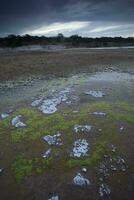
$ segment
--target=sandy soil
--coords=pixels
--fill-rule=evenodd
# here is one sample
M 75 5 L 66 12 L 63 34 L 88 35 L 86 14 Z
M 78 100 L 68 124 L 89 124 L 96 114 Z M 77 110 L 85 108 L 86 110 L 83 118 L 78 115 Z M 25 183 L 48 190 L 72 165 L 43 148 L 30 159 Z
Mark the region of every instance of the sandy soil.
M 58 76 L 64 76 L 69 73 L 73 73 L 78 72 L 84 72 L 88 69 L 88 72 L 99 71 L 107 68 L 107 69 L 115 67 L 124 71 L 129 68 L 129 72 L 133 70 L 134 62 L 134 49 L 77 49 L 69 49 L 67 50 L 51 52 L 0 52 L 0 81 L 12 80 L 16 79 L 20 77 L 25 77 L 33 75 L 50 75 L 52 74 Z

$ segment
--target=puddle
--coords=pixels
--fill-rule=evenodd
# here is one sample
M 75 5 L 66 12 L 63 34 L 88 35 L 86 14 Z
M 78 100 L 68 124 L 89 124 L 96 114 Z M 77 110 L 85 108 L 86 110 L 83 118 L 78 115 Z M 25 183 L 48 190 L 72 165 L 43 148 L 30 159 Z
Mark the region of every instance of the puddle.
M 15 105 L 19 105 L 24 104 L 31 101 L 31 106 L 38 106 L 44 98 L 44 104 L 39 108 L 43 111 L 48 113 L 56 111 L 56 102 L 62 101 L 66 101 L 69 105 L 75 101 L 79 101 L 79 96 L 82 95 L 84 96 L 84 93 L 90 96 L 90 95 L 97 99 L 98 98 L 102 98 L 110 100 L 119 100 L 123 98 L 128 100 L 133 99 L 134 95 L 133 90 L 134 75 L 128 73 L 110 72 L 103 72 L 99 73 L 93 74 L 84 73 L 69 77 L 65 78 L 50 78 L 49 80 L 43 79 L 34 79 L 32 85 L 28 86 L 27 84 L 24 86 L 19 84 L 15 87 L 8 89 L 0 89 L 0 101 L 1 99 L 0 110 L 1 112 L 5 112 L 5 110 L 10 109 Z M 70 97 L 67 102 L 67 96 Z M 47 107 L 46 104 L 50 104 Z M 70 91 L 72 87 L 72 92 Z M 51 99 L 48 97 L 53 97 Z M 55 101 L 57 97 L 57 101 Z

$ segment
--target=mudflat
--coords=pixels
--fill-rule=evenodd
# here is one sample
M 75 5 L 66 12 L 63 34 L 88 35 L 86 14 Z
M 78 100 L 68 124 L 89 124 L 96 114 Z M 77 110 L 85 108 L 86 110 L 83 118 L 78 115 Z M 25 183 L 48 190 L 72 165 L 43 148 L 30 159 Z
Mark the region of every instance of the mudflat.
M 134 200 L 134 195 L 133 191 L 134 185 L 134 110 L 134 49 L 67 49 L 62 51 L 42 52 L 29 52 L 5 51 L 0 53 L 0 181 L 0 199 L 5 200 L 13 199 L 22 200 L 90 200 L 110 199 L 112 200 Z
M 120 49 L 122 48 L 116 49 L 88 49 L 68 49 L 60 51 L 46 52 L 28 52 L 6 51 L 0 52 L 0 81 L 4 81 L 16 79 L 20 77 L 25 77 L 35 75 L 43 75 L 48 76 L 52 75 L 61 76 L 67 75 L 68 73 L 72 73 L 81 72 L 87 72 L 85 71 L 91 72 L 108 69 L 112 67 L 126 71 L 126 67 L 133 70 L 134 60 L 134 49 Z

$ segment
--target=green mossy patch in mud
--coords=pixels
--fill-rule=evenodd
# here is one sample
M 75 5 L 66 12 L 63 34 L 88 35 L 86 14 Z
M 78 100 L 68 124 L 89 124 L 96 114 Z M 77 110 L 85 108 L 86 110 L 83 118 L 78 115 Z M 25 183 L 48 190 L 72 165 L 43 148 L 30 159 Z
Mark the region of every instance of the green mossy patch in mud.
M 133 106 L 126 103 L 121 103 L 111 104 L 104 102 L 95 102 L 97 103 L 88 104 L 81 108 L 79 112 L 74 114 L 71 109 L 64 110 L 64 113 L 56 113 L 52 115 L 44 115 L 36 110 L 32 108 L 24 108 L 19 110 L 7 119 L 3 120 L 0 124 L 0 132 L 4 134 L 8 134 L 11 138 L 13 142 L 18 142 L 17 146 L 22 140 L 26 141 L 24 145 L 33 140 L 39 139 L 43 136 L 49 134 L 54 134 L 60 131 L 63 135 L 63 141 L 64 145 L 59 148 L 53 147 L 52 156 L 47 160 L 40 158 L 30 158 L 25 157 L 25 151 L 23 156 L 18 156 L 13 164 L 13 169 L 17 183 L 21 182 L 24 178 L 29 176 L 33 174 L 38 174 L 43 173 L 46 169 L 59 170 L 67 170 L 73 168 L 85 166 L 90 167 L 97 167 L 102 160 L 104 155 L 108 153 L 108 145 L 113 143 L 119 139 L 119 136 L 117 128 L 118 122 L 122 121 L 126 121 L 130 123 L 134 123 L 133 109 L 129 108 Z M 76 136 L 73 132 L 73 126 L 76 124 L 89 124 L 102 129 L 100 133 L 96 132 L 95 136 L 90 135 L 92 141 L 91 152 L 89 156 L 83 159 L 69 159 L 69 151 L 73 143 Z M 11 126 L 11 119 L 17 115 L 22 115 L 24 121 L 28 126 L 25 128 L 15 128 Z M 90 114 L 94 111 L 100 111 L 108 113 L 106 117 L 97 117 Z M 31 146 L 27 155 L 31 156 L 32 149 L 33 147 Z M 55 165 L 56 161 L 58 164 Z
M 37 110 L 36 110 L 32 108 L 24 108 L 19 110 L 7 119 L 3 120 L 0 124 L 0 132 L 3 133 L 7 133 L 10 135 L 13 142 L 19 142 L 23 140 L 35 140 L 39 138 L 44 135 L 50 134 L 54 134 L 59 131 L 62 132 L 67 133 L 71 133 L 74 125 L 77 124 L 90 124 L 95 126 L 99 128 L 99 126 L 104 126 L 104 128 L 106 128 L 104 124 L 106 124 L 110 126 L 111 122 L 113 124 L 120 122 L 123 122 L 134 123 L 134 114 L 133 105 L 131 105 L 126 102 L 121 102 L 113 104 L 111 103 L 112 104 L 105 102 L 100 101 L 102 102 L 97 102 L 88 104 L 80 108 L 80 112 L 74 115 L 72 111 L 73 110 L 65 110 L 64 113 L 60 113 L 58 112 L 54 114 L 50 115 L 44 115 Z M 17 115 L 22 115 L 27 126 L 26 128 L 16 128 L 12 127 L 11 123 L 11 119 Z M 103 118 L 97 117 L 90 114 L 94 111 L 99 111 L 106 112 L 107 116 Z M 68 116 L 64 115 L 64 114 L 68 114 Z
M 23 178 L 31 175 L 32 173 L 33 168 L 33 164 L 32 160 L 25 159 L 23 156 L 18 156 L 13 164 L 13 165 L 12 167 L 15 174 L 16 181 L 19 183 Z
M 60 130 L 61 131 L 66 130 L 69 128 L 70 124 L 66 122 L 66 121 L 62 115 L 57 113 L 52 115 L 46 116 L 43 115 L 37 111 L 33 109 L 29 108 L 25 108 L 18 111 L 9 118 L 11 119 L 6 120 L 5 119 L 2 123 L 1 129 L 7 129 L 10 134 L 11 137 L 13 142 L 19 142 L 23 139 L 28 140 L 34 140 L 39 138 L 44 135 L 50 134 L 54 134 L 58 131 Z M 11 120 L 15 115 L 22 115 L 27 126 L 26 128 L 15 128 L 11 126 Z
M 106 112 L 107 114 L 107 116 L 111 122 L 118 121 L 126 122 L 130 123 L 134 123 L 134 105 L 132 104 L 126 103 L 128 102 L 124 102 L 110 103 L 112 104 L 105 102 L 98 102 L 96 103 L 91 104 L 88 106 L 87 104 L 87 109 L 89 112 L 98 111 Z
M 127 111 L 131 113 L 134 113 L 134 105 L 132 104 L 127 103 L 129 102 L 122 101 L 124 102 L 119 102 L 115 103 L 115 107 L 122 109 L 123 111 Z
M 12 165 L 12 169 L 14 173 L 16 181 L 18 182 L 16 183 L 20 183 L 24 178 L 31 176 L 34 173 L 40 174 L 38 173 L 43 173 L 45 169 L 49 167 L 50 169 L 51 165 L 52 158 L 50 158 L 46 160 L 42 158 L 36 158 L 30 159 L 23 157 L 25 156 L 20 155 L 16 157 L 16 159 Z

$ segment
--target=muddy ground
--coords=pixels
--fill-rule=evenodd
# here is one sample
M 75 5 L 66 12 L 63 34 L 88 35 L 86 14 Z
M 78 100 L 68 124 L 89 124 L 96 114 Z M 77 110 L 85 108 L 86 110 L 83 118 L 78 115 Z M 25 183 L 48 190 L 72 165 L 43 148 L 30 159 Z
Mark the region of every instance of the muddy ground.
M 75 49 L 73 50 L 69 49 L 55 52 L 7 52 L 0 52 L 0 81 L 3 81 L 17 79 L 22 76 L 22 77 L 34 75 L 63 76 L 67 75 L 68 73 L 85 72 L 88 70 L 88 72 L 93 72 L 111 68 L 115 67 L 124 71 L 131 70 L 133 71 L 134 59 L 134 49 L 97 49 L 99 50 L 93 49 Z
M 69 200 L 99 200 L 103 199 L 118 200 L 130 200 L 134 199 L 134 159 L 133 155 L 134 149 L 134 57 L 134 49 L 76 49 L 72 50 L 68 50 L 53 52 L 2 52 L 0 56 L 0 163 L 0 199 L 5 200 L 13 199 L 22 200 Z M 77 148 L 74 146 L 77 141 Z

